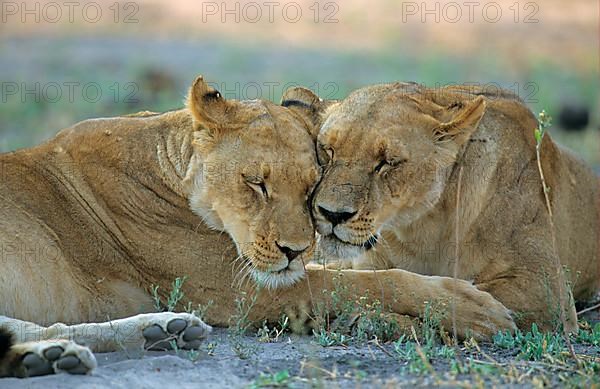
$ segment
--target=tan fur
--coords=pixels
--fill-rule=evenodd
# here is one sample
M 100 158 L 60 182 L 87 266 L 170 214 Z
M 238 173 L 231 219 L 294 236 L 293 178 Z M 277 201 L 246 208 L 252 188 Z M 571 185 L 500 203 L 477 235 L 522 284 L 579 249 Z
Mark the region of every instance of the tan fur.
M 320 161 L 324 166 L 324 176 L 314 194 L 313 211 L 321 237 L 320 246 L 324 257 L 339 264 L 330 267 L 365 269 L 385 269 L 398 268 L 425 275 L 440 276 L 440 280 L 453 276 L 457 235 L 459 247 L 457 274 L 460 279 L 472 280 L 479 290 L 488 292 L 513 312 L 518 326 L 527 330 L 534 321 L 544 329 L 555 328 L 560 297 L 565 307 L 568 331 L 577 330 L 575 311 L 566 281 L 571 283 L 576 301 L 583 301 L 596 293 L 600 283 L 598 249 L 598 179 L 589 168 L 545 136 L 541 151 L 543 168 L 550 190 L 559 258 L 553 253 L 551 229 L 536 162 L 533 131 L 537 126 L 536 118 L 517 97 L 505 91 L 490 96 L 480 89 L 458 86 L 432 90 L 408 82 L 366 87 L 355 91 L 344 100 L 321 111 L 322 122 L 318 140 Z M 354 216 L 334 227 L 324 216 L 322 209 Z M 458 178 L 462 169 L 460 208 L 456 209 Z M 365 251 L 371 237 L 379 237 L 373 248 Z M 556 265 L 559 261 L 568 271 L 567 277 Z M 421 299 L 420 288 L 415 287 L 416 298 Z M 484 305 L 476 309 L 485 312 L 490 308 Z

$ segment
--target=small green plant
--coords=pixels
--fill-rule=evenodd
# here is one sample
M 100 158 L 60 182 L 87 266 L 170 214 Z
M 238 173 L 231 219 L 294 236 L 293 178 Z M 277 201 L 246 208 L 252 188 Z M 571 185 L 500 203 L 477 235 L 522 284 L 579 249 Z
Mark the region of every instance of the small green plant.
M 436 352 L 436 356 L 445 359 L 452 359 L 456 357 L 456 349 L 452 347 L 445 345 L 440 346 L 442 347 L 437 348 Z
M 518 358 L 523 360 L 536 361 L 542 360 L 545 356 L 555 357 L 560 355 L 567 350 L 563 338 L 561 334 L 549 333 L 541 333 L 535 323 L 533 323 L 530 331 L 524 334 L 518 329 L 514 335 L 508 332 L 496 334 L 493 338 L 493 343 L 500 348 L 509 349 L 515 349 L 519 351 Z
M 200 352 L 197 350 L 187 350 L 187 351 L 180 349 L 175 339 L 170 339 L 169 344 L 171 348 L 175 353 L 178 357 L 185 357 L 190 360 L 190 361 L 195 362 L 200 358 Z
M 167 300 L 166 304 L 163 304 L 162 300 L 158 291 L 160 286 L 156 285 L 151 285 L 151 290 L 154 303 L 154 307 L 157 312 L 167 311 L 169 312 L 173 312 L 178 304 L 185 296 L 182 290 L 183 285 L 187 278 L 187 276 L 182 277 L 177 277 L 173 282 Z
M 352 339 L 351 337 L 340 333 L 331 331 L 327 331 L 324 329 L 320 329 L 319 332 L 313 331 L 313 334 L 318 344 L 324 347 L 341 346 L 347 346 Z
M 197 350 L 188 350 L 186 356 L 190 361 L 195 362 L 198 360 L 200 356 L 200 352 Z
M 408 371 L 413 374 L 421 375 L 432 371 L 431 362 L 435 357 L 454 360 L 455 356 L 455 351 L 453 348 L 443 345 L 439 346 L 436 344 L 424 344 L 422 345 L 415 341 L 408 340 L 404 334 L 397 341 L 393 343 L 396 356 L 402 361 L 407 363 Z
M 260 375 L 249 388 L 255 388 L 276 387 L 280 388 L 284 387 L 286 388 L 290 387 L 292 379 L 290 375 L 288 370 L 283 370 L 276 373 L 272 374 L 261 373 Z
M 245 340 L 245 337 L 252 324 L 249 319 L 249 315 L 257 300 L 257 292 L 248 301 L 246 292 L 241 292 L 241 296 L 236 298 L 236 313 L 230 318 L 229 337 L 232 349 L 237 356 L 241 359 L 247 359 L 258 352 L 258 347 Z
M 424 347 L 434 348 L 440 339 L 443 329 L 441 323 L 444 318 L 446 313 L 441 308 L 441 304 L 434 302 L 426 302 L 424 308 L 422 317 L 421 332 L 420 334 Z
M 214 302 L 213 300 L 209 300 L 206 304 L 197 304 L 196 308 L 192 308 L 192 303 L 190 300 L 186 308 L 186 312 L 194 315 L 199 318 L 199 319 L 204 321 L 206 317 L 206 312 L 213 306 Z
M 209 342 L 206 347 L 207 354 L 210 356 L 214 356 L 215 351 L 218 344 L 215 342 Z
M 408 363 L 408 369 L 410 373 L 417 374 L 423 374 L 428 370 L 417 350 L 417 344 L 414 342 L 407 339 L 405 335 L 402 335 L 397 341 L 393 343 L 394 350 L 399 359 Z
M 541 147 L 542 141 L 545 134 L 547 128 L 551 127 L 552 121 L 552 117 L 547 114 L 545 110 L 542 110 L 538 115 L 538 127 L 534 131 L 534 135 L 536 142 L 536 147 Z
M 176 355 L 178 355 L 179 357 L 180 350 L 178 346 L 177 341 L 173 339 L 171 339 L 170 341 L 169 339 L 169 344 L 172 350 L 175 351 Z
M 414 340 L 410 340 L 403 334 L 397 341 L 393 343 L 396 356 L 401 360 L 407 362 L 408 371 L 413 374 L 421 375 L 431 371 L 432 369 L 430 362 L 435 358 L 454 360 L 456 353 L 455 349 L 441 343 L 443 330 L 441 323 L 444 316 L 437 303 L 427 302 L 424 308 L 419 334 L 414 329 L 413 334 Z
M 596 323 L 593 327 L 586 322 L 582 322 L 581 325 L 582 328 L 580 328 L 576 337 L 576 341 L 579 343 L 591 345 L 596 346 L 600 346 L 600 322 Z
M 376 299 L 369 302 L 369 296 L 361 296 L 356 303 L 356 307 L 358 318 L 352 332 L 355 339 L 360 342 L 366 342 L 375 338 L 383 342 L 387 342 L 398 337 L 399 330 L 399 326 L 396 320 L 386 314 L 380 301 Z
M 154 310 L 157 312 L 162 312 L 163 310 L 163 305 L 160 297 L 158 293 L 159 286 L 157 285 L 151 285 L 151 289 L 154 305 Z
M 289 330 L 289 318 L 287 315 L 283 314 L 280 318 L 277 324 L 271 328 L 269 327 L 267 321 L 263 321 L 262 325 L 257 332 L 257 336 L 259 341 L 265 343 L 274 343 L 278 342 L 284 333 Z
M 365 295 L 357 297 L 350 293 L 348 285 L 342 282 L 342 276 L 334 277 L 333 290 L 322 290 L 331 303 L 327 308 L 321 305 L 314 307 L 316 329 L 313 330 L 313 334 L 318 343 L 324 347 L 346 345 L 352 342 L 359 343 L 364 343 L 376 338 L 383 343 L 397 338 L 399 331 L 399 325 L 392 316 L 388 315 L 380 301 L 370 297 L 368 291 Z

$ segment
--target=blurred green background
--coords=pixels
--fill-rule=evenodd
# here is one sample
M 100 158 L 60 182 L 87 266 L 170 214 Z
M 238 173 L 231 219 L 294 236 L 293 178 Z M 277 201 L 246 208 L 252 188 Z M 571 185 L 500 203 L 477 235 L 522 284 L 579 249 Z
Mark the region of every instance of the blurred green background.
M 530 2 L 496 1 L 493 10 L 483 2 L 474 8 L 472 16 L 462 2 L 453 2 L 360 1 L 356 0 L 273 2 L 270 15 L 268 2 L 208 2 L 183 0 L 170 2 L 148 1 L 125 2 L 101 1 L 76 3 L 71 12 L 59 3 L 61 18 L 47 1 L 31 3 L 0 1 L 0 152 L 31 146 L 51 137 L 60 129 L 87 118 L 118 115 L 142 110 L 161 111 L 181 107 L 188 87 L 196 75 L 202 74 L 227 97 L 279 99 L 287 86 L 299 84 L 310 87 L 324 98 L 342 98 L 355 88 L 372 83 L 400 80 L 419 82 L 431 87 L 452 83 L 477 83 L 491 87 L 503 86 L 519 94 L 535 112 L 545 108 L 556 119 L 572 114 L 588 116 L 577 131 L 567 131 L 570 125 L 556 121 L 551 134 L 595 166 L 600 166 L 598 1 L 589 0 Z

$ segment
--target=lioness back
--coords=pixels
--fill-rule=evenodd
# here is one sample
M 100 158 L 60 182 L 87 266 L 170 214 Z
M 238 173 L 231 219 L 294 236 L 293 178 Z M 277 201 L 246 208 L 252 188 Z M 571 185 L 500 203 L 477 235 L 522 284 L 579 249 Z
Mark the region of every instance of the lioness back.
M 569 150 L 553 141 L 548 133 L 544 138 L 541 150 L 542 169 L 546 183 L 550 189 L 549 194 L 556 229 L 557 245 L 561 264 L 567 269 L 574 296 L 578 299 L 586 300 L 594 295 L 600 287 L 600 259 L 598 255 L 598 233 L 600 229 L 598 202 L 600 195 L 598 178 L 591 168 Z M 467 101 L 474 96 L 482 95 L 488 97 L 486 112 L 472 138 L 472 143 L 487 139 L 497 142 L 499 146 L 497 153 L 505 157 L 503 163 L 498 166 L 496 172 L 497 178 L 504 181 L 505 189 L 516 188 L 542 193 L 542 188 L 535 159 L 535 140 L 533 133 L 538 124 L 536 118 L 520 98 L 512 92 L 501 89 L 493 89 L 454 86 L 447 88 L 448 93 L 436 91 L 435 102 L 445 106 L 460 101 Z M 480 163 L 481 157 L 476 148 L 467 147 L 464 156 L 467 165 Z M 491 178 L 490 173 L 483 177 Z
M 570 270 L 570 276 L 574 294 L 578 298 L 585 299 L 590 297 L 600 288 L 600 263 L 598 257 L 598 242 L 599 214 L 590 210 L 598 209 L 599 188 L 598 179 L 593 170 L 569 150 L 555 143 L 547 134 L 541 150 L 542 164 L 546 182 L 550 189 L 550 196 L 556 229 L 557 242 L 561 264 Z M 422 93 L 441 106 L 447 106 L 460 102 L 465 103 L 477 96 L 485 96 L 487 100 L 486 115 L 483 116 L 478 129 L 472 136 L 471 143 L 491 140 L 500 146 L 496 152 L 505 156 L 504 163 L 497 168 L 498 178 L 505 180 L 506 189 L 527 184 L 532 191 L 542 191 L 536 166 L 531 170 L 535 156 L 535 141 L 533 133 L 538 121 L 518 95 L 505 89 L 457 85 L 437 90 L 426 90 Z M 467 147 L 464 155 L 465 163 L 474 165 L 480 163 L 482 157 L 476 147 Z M 492 178 L 488 173 L 483 177 Z
M 118 242 L 133 241 L 138 235 L 124 216 L 129 208 L 133 212 L 143 206 L 164 214 L 162 223 L 174 222 L 182 226 L 197 227 L 197 222 L 192 212 L 180 212 L 188 207 L 186 199 L 151 177 L 160 171 L 152 158 L 156 158 L 156 150 L 173 127 L 181 127 L 181 137 L 191 135 L 191 117 L 183 110 L 144 118 L 115 118 L 87 120 L 62 131 L 55 137 L 36 147 L 0 155 L 0 232 L 0 245 L 3 249 L 3 258 L 10 263 L 0 275 L 0 285 L 11 288 L 12 292 L 3 294 L 2 315 L 19 317 L 43 323 L 105 320 L 107 306 L 117 293 L 130 295 L 131 306 L 125 302 L 111 309 L 112 317 L 121 317 L 134 312 L 151 310 L 152 303 L 142 290 L 127 287 L 125 283 L 105 281 L 112 279 L 136 279 L 136 269 L 131 267 L 126 260 L 132 253 Z M 135 255 L 143 256 L 152 247 L 136 247 Z M 154 195 L 147 196 L 139 190 L 140 184 Z M 12 285 L 33 285 L 29 288 L 9 287 Z M 146 307 L 140 307 L 140 301 L 146 301 Z M 147 214 L 149 222 L 154 215 Z M 181 165 L 180 173 L 185 174 Z

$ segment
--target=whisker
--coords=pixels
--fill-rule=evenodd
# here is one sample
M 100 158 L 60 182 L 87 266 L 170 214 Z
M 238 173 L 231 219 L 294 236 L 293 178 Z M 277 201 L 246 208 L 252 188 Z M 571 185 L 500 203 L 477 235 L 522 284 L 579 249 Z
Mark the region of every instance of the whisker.
M 248 273 L 250 268 L 251 268 L 251 264 L 248 262 L 246 262 L 238 274 L 240 276 L 236 278 L 236 288 L 241 288 L 244 278 L 246 277 Z
M 240 286 L 241 282 L 245 276 L 246 273 L 245 273 L 252 264 L 249 261 L 244 263 L 239 272 L 237 273 L 232 281 L 232 287 L 237 284 L 238 288 Z
M 237 257 L 233 259 L 232 264 L 236 264 L 241 259 L 244 257 L 242 252 L 241 254 L 240 252 Z
M 235 280 L 237 275 L 240 274 L 242 267 L 243 269 L 244 263 L 245 262 L 240 262 L 240 263 L 233 266 L 232 267 L 231 277 Z
M 234 274 L 240 270 L 244 263 L 244 256 L 243 254 L 239 254 L 232 262 L 232 276 L 233 278 Z
M 249 262 L 247 267 L 244 269 L 245 271 L 243 275 L 238 284 L 238 288 L 242 289 L 244 287 L 244 283 L 248 282 L 252 279 L 251 274 L 256 268 L 256 267 L 253 263 Z
M 257 268 L 255 264 L 251 262 L 249 262 L 247 267 L 245 268 L 245 272 L 241 280 L 240 281 L 240 287 L 243 287 L 245 283 L 249 281 L 251 277 L 252 272 L 257 270 L 255 269 Z

